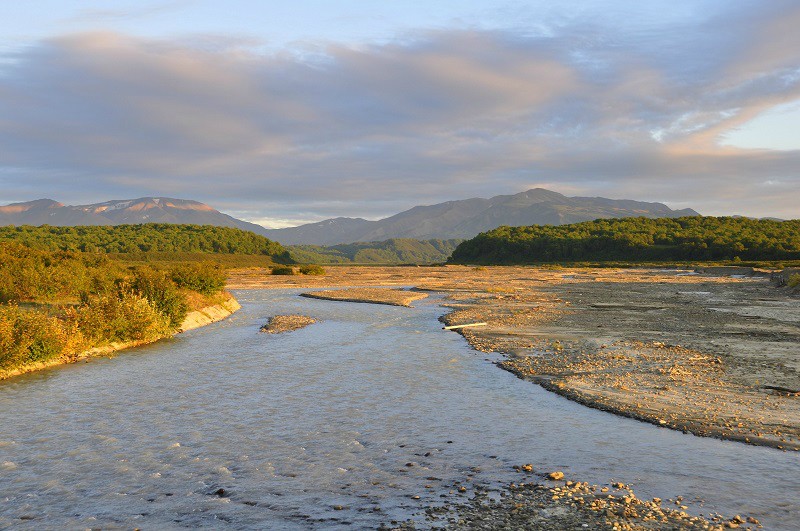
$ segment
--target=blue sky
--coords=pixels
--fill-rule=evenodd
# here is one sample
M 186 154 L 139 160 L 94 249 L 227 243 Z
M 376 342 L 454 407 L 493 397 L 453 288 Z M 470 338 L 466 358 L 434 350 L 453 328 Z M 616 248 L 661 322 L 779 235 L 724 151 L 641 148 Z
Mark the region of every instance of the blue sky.
M 151 195 L 198 199 L 229 213 L 270 226 L 284 226 L 341 215 L 377 218 L 414 206 L 461 198 L 515 193 L 538 185 L 567 194 L 661 201 L 677 208 L 692 207 L 705 214 L 800 217 L 800 36 L 800 6 L 796 1 L 543 2 L 431 1 L 378 2 L 370 1 L 220 2 L 187 0 L 92 2 L 41 0 L 0 6 L 0 204 L 49 197 L 73 204 Z

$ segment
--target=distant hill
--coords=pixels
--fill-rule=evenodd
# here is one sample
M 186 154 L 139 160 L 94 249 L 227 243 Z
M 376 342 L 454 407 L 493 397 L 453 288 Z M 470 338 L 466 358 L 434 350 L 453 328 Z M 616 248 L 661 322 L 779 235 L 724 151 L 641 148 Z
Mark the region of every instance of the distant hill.
M 372 263 L 389 264 L 426 264 L 446 261 L 461 240 L 432 240 L 422 241 L 411 239 L 390 239 L 385 241 L 375 242 L 363 242 L 347 244 L 342 244 L 326 247 L 309 245 L 288 247 L 289 254 L 293 260 L 299 263 L 328 264 L 343 264 L 347 263 L 368 264 Z
M 487 199 L 477 198 L 447 202 L 428 206 L 417 206 L 388 218 L 372 221 L 356 218 L 339 218 L 283 229 L 266 229 L 263 234 L 286 245 L 333 245 L 345 243 L 378 241 L 396 238 L 409 238 L 421 240 L 438 239 L 442 240 L 470 238 L 478 234 L 501 226 L 540 225 L 559 225 L 606 218 L 637 217 L 641 216 L 650 218 L 692 216 L 700 215 L 692 209 L 673 210 L 663 204 L 626 200 L 617 200 L 595 197 L 569 197 L 545 189 L 537 188 L 513 195 L 501 195 Z
M 207 205 L 196 201 L 159 197 L 145 197 L 131 200 L 115 200 L 94 204 L 70 206 L 50 199 L 45 199 L 0 206 L 0 225 L 91 226 L 152 223 L 207 225 L 237 228 L 254 232 L 263 235 L 266 230 L 262 226 L 240 220 L 220 212 Z

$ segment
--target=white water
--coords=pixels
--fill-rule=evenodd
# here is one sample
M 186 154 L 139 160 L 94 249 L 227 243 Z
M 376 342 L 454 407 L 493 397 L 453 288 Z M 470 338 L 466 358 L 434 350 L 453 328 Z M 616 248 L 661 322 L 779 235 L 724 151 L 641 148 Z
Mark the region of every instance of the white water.
M 244 528 L 374 527 L 383 522 L 406 519 L 430 505 L 464 495 L 448 495 L 455 481 L 494 485 L 522 479 L 511 466 L 531 462 L 538 471 L 563 470 L 568 478 L 599 483 L 618 481 L 633 484 L 639 496 L 685 497 L 694 513 L 752 514 L 770 529 L 794 529 L 800 518 L 800 455 L 687 435 L 579 406 L 501 370 L 470 349 L 458 334 L 442 331 L 435 301 L 418 301 L 413 309 L 297 298 L 296 291 L 237 291 L 243 309 L 227 320 L 154 345 L 122 353 L 116 357 L 52 369 L 0 383 L 0 527 L 48 529 L 87 527 L 181 528 L 185 527 Z M 277 336 L 257 333 L 268 315 L 302 312 L 321 321 L 303 330 Z

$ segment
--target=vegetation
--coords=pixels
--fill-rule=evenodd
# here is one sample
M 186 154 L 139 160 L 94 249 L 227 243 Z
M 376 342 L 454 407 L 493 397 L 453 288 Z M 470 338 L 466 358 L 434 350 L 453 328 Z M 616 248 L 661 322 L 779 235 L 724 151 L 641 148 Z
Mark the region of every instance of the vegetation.
M 210 263 L 179 264 L 170 268 L 156 268 L 146 265 L 128 267 L 104 255 L 32 249 L 16 242 L 0 242 L 0 372 L 55 359 L 68 359 L 89 348 L 113 343 L 150 341 L 173 334 L 183 321 L 190 308 L 197 308 L 224 288 L 224 278 L 220 266 Z
M 299 272 L 304 275 L 325 275 L 326 272 L 324 268 L 318 265 L 312 264 L 310 265 L 304 265 L 299 268 Z
M 397 238 L 378 242 L 361 242 L 337 245 L 326 247 L 309 245 L 295 246 L 289 247 L 289 254 L 294 261 L 299 263 L 336 264 L 354 263 L 365 264 L 417 264 L 443 262 L 449 257 L 461 240 L 429 240 L 425 241 Z
M 224 273 L 219 265 L 212 262 L 197 263 L 185 264 L 174 267 L 171 272 L 172 281 L 180 288 L 185 288 L 206 295 L 210 295 L 220 291 L 224 288 L 226 279 Z
M 276 266 L 271 269 L 271 275 L 295 275 L 294 269 L 290 266 Z
M 562 226 L 500 227 L 459 244 L 450 258 L 451 263 L 508 264 L 593 261 L 644 262 L 744 260 L 800 260 L 800 220 L 780 221 L 725 217 L 710 217 L 694 216 L 679 218 L 632 218 L 604 219 Z
M 800 288 L 800 274 L 791 275 L 788 281 L 788 286 L 793 289 Z
M 38 226 L 0 226 L 0 242 L 7 240 L 15 241 L 33 249 L 53 251 L 78 251 L 94 253 L 206 253 L 253 255 L 264 255 L 287 258 L 286 249 L 278 243 L 251 232 L 234 228 L 205 225 L 188 225 L 157 223 L 113 226 L 74 226 L 70 227 Z

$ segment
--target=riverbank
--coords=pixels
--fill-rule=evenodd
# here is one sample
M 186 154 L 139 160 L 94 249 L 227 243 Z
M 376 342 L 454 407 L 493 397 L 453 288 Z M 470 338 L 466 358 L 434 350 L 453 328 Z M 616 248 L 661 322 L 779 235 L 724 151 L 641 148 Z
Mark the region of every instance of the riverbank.
M 229 280 L 232 287 L 263 288 L 415 285 L 418 290 L 445 293 L 444 306 L 452 311 L 442 319 L 447 325 L 486 322 L 488 326 L 458 330 L 475 350 L 505 355 L 499 367 L 582 404 L 676 430 L 781 449 L 800 450 L 800 397 L 790 392 L 800 389 L 800 309 L 789 291 L 775 288 L 766 277 L 697 275 L 689 271 L 642 269 L 616 269 L 442 266 L 438 267 L 330 267 L 325 277 L 294 278 L 261 276 L 255 270 L 235 272 Z
M 116 352 L 158 341 L 172 335 L 151 340 L 139 341 L 116 342 L 94 347 L 44 362 L 29 363 L 23 366 L 7 370 L 0 370 L 0 381 L 24 374 L 61 365 L 85 361 L 95 357 L 108 356 Z M 241 308 L 237 300 L 231 294 L 226 293 L 219 302 L 188 312 L 176 334 L 201 327 L 222 320 Z

